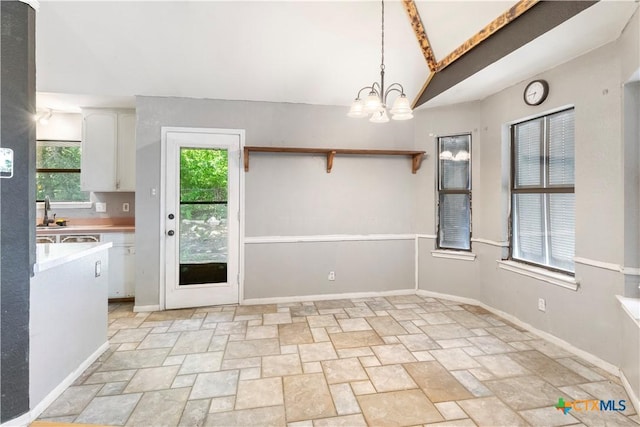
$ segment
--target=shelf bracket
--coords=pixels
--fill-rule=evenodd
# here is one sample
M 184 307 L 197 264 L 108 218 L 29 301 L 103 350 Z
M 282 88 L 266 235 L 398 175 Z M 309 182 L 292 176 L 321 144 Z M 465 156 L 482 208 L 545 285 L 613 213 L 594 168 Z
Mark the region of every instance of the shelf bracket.
M 248 147 L 244 147 L 244 168 L 245 172 L 248 172 L 249 170 L 249 149 Z
M 331 169 L 332 171 L 334 157 L 336 153 L 336 151 L 328 151 L 327 154 L 327 173 L 331 173 Z
M 412 155 L 412 174 L 416 174 L 419 169 L 424 158 L 425 153 L 417 153 Z

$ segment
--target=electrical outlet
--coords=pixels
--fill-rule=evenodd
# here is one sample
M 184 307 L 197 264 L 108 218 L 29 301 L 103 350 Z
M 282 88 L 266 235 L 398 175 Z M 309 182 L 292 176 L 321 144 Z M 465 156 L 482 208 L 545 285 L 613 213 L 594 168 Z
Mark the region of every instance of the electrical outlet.
M 125 212 L 129 212 L 129 207 L 130 209 L 129 203 L 126 203 L 126 202 L 122 204 L 122 211 Z
M 328 275 L 328 280 L 331 281 L 335 281 L 335 273 L 334 271 L 330 271 Z
M 98 212 L 106 212 L 107 208 L 107 207 L 106 203 L 98 202 L 96 202 L 95 205 L 95 211 Z
M 538 310 L 545 312 L 546 310 L 546 303 L 545 299 L 541 298 L 539 298 L 538 301 Z
M 95 277 L 100 277 L 101 275 L 101 261 L 96 261 L 95 266 Z

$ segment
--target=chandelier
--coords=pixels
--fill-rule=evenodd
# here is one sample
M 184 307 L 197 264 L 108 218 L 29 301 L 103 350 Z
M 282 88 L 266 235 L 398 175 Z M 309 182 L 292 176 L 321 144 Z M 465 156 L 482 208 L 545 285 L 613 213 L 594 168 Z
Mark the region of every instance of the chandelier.
M 387 102 L 390 94 L 397 91 L 400 95 L 395 100 L 390 111 L 393 120 L 407 120 L 413 118 L 412 109 L 410 103 L 405 94 L 402 85 L 398 83 L 392 83 L 385 91 L 384 80 L 385 69 L 384 60 L 384 0 L 382 0 L 382 4 L 381 47 L 380 83 L 374 82 L 371 86 L 367 86 L 360 89 L 356 98 L 353 102 L 347 115 L 350 117 L 361 118 L 371 115 L 370 121 L 374 123 L 385 123 L 389 121 L 387 110 Z M 369 90 L 367 97 L 363 100 L 360 97 L 364 90 Z

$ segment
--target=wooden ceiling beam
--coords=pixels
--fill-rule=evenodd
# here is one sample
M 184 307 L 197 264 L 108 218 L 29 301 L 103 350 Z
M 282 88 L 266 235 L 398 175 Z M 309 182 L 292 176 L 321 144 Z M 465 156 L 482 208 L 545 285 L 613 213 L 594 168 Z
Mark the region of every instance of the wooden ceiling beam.
M 428 66 L 430 71 L 432 72 L 436 71 L 437 66 L 437 62 L 420 16 L 415 3 L 414 0 L 403 0 L 404 7 L 407 13 L 416 37 Z
M 483 41 L 514 20 L 535 5 L 540 0 L 521 0 L 495 19 L 440 61 L 436 64 L 436 72 L 440 71 L 475 47 Z
M 476 39 L 472 42 L 468 41 L 445 58 L 439 63 L 436 72 L 431 73 L 414 103 L 414 108 L 418 107 L 490 65 L 506 56 L 586 9 L 596 4 L 599 0 L 576 0 L 554 1 L 523 0 L 503 14 L 470 40 Z M 511 14 L 518 14 L 518 19 L 511 17 Z

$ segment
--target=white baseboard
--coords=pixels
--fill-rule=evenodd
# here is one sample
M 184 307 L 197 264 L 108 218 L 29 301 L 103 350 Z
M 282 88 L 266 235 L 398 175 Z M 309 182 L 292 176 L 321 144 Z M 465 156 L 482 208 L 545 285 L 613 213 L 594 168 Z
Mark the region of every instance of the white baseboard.
M 241 301 L 240 305 L 249 305 L 270 304 L 326 300 L 343 299 L 351 299 L 377 297 L 407 295 L 413 295 L 416 293 L 415 289 L 403 289 L 401 290 L 368 292 L 345 293 L 312 295 L 301 296 L 281 297 L 257 298 L 245 299 Z
M 560 347 L 565 350 L 574 354 L 586 360 L 596 366 L 616 376 L 620 376 L 620 371 L 618 367 L 592 354 L 580 349 L 565 341 L 551 334 L 538 329 L 510 314 L 494 308 L 475 299 L 423 290 L 418 290 L 416 294 L 424 296 L 446 299 L 453 301 L 479 306 L 507 320 L 512 323 L 517 325 Z
M 86 359 L 59 384 L 49 393 L 34 407 L 27 413 L 15 419 L 3 423 L 0 427 L 16 427 L 27 426 L 39 417 L 46 408 L 50 405 L 92 364 L 109 348 L 109 342 L 107 341 Z M 31 405 L 35 402 L 30 402 Z
M 624 374 L 622 370 L 619 370 L 619 376 L 624 388 L 633 406 L 636 411 L 636 413 L 640 413 L 640 399 L 636 394 L 628 380 Z
M 146 312 L 161 311 L 160 305 L 147 305 L 143 306 L 135 305 L 133 308 L 133 312 Z

